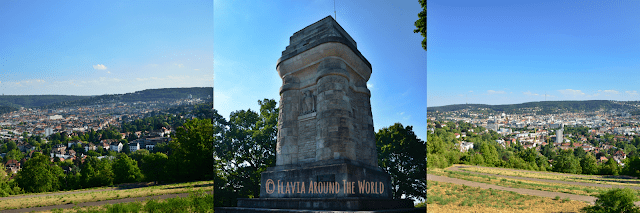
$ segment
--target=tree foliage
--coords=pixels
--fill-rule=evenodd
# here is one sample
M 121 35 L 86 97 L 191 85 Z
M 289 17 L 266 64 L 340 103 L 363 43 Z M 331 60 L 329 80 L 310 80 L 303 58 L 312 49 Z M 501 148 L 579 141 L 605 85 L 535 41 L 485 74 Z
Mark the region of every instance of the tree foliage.
M 562 150 L 553 160 L 553 171 L 556 172 L 579 174 L 582 172 L 582 168 L 578 159 L 574 156 L 572 148 L 567 150 Z
M 580 164 L 582 168 L 582 174 L 584 174 L 593 175 L 598 173 L 598 168 L 596 162 L 597 162 L 595 156 L 594 156 L 590 153 L 586 155 L 580 160 Z
M 140 162 L 140 167 L 147 181 L 166 181 L 168 175 L 166 170 L 166 166 L 168 161 L 168 156 L 163 153 L 158 153 L 148 154 L 148 151 L 141 160 L 137 161 Z
M 397 123 L 389 127 L 380 129 L 376 135 L 376 144 L 378 151 L 378 165 L 391 176 L 391 186 L 392 196 L 397 199 L 401 198 L 404 193 L 407 197 L 418 198 L 425 198 L 424 193 L 426 190 L 426 164 L 425 160 L 426 156 L 425 147 L 426 149 L 426 143 L 418 138 L 413 131 L 411 126 L 404 127 L 401 123 Z
M 414 33 L 420 33 L 424 38 L 422 42 L 422 46 L 425 51 L 427 50 L 426 37 L 426 8 L 427 8 L 426 4 L 426 0 L 419 0 L 419 2 L 423 10 L 418 14 L 418 20 L 413 24 L 417 27 L 414 29 Z
M 113 162 L 112 167 L 114 175 L 114 184 L 125 183 L 130 183 L 135 182 L 142 181 L 143 176 L 137 164 L 137 162 L 132 159 L 128 156 L 124 154 L 119 154 L 117 159 Z
M 194 118 L 193 120 L 189 120 L 181 127 L 177 128 L 174 140 L 169 142 L 170 150 L 168 168 L 175 181 L 200 180 L 209 180 L 213 178 L 213 161 L 212 157 L 213 149 L 213 127 L 210 119 L 200 119 Z
M 33 193 L 58 191 L 61 187 L 60 181 L 64 176 L 62 169 L 55 165 L 49 165 L 50 163 L 48 157 L 38 152 L 36 152 L 25 164 L 23 168 L 17 174 L 16 181 L 20 187 L 26 192 L 35 192 Z
M 275 151 L 277 131 L 277 126 L 279 110 L 276 106 L 275 100 L 265 99 L 258 101 L 261 107 L 259 114 L 250 110 L 241 110 L 231 113 L 226 134 L 225 144 L 227 149 L 224 154 L 226 163 L 232 162 L 233 166 L 225 167 L 226 172 L 236 178 L 230 179 L 230 183 L 233 188 L 238 191 L 239 195 L 245 197 L 258 197 L 260 191 L 259 187 L 261 172 L 266 171 L 267 167 L 275 165 Z
M 634 202 L 639 200 L 636 194 L 633 189 L 627 188 L 616 188 L 600 194 L 595 196 L 599 199 L 597 199 L 594 206 L 588 206 L 582 209 L 583 212 L 590 213 L 636 213 L 640 212 L 639 208 L 635 206 Z

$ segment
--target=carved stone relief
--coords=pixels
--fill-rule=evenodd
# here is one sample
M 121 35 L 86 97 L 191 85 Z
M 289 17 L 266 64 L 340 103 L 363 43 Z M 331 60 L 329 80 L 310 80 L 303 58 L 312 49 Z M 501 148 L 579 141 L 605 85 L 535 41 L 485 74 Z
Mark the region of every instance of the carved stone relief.
M 315 112 L 315 97 L 312 92 L 311 90 L 306 90 L 303 98 L 302 105 L 302 114 L 307 114 Z

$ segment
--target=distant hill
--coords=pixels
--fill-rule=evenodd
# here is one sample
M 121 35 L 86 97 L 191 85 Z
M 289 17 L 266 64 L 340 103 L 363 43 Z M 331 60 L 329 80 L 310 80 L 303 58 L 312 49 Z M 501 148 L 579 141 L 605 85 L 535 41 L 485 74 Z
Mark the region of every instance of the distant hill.
M 0 106 L 0 114 L 2 114 L 10 112 L 16 111 L 19 109 L 11 106 Z
M 118 102 L 132 103 L 140 101 L 144 102 L 151 101 L 161 101 L 159 100 L 167 101 L 181 99 L 186 99 L 190 95 L 194 98 L 208 99 L 213 97 L 213 87 L 193 87 L 191 88 L 172 88 L 150 89 L 139 91 L 133 93 L 119 94 L 114 94 L 95 96 L 80 100 L 59 102 L 42 107 L 45 108 L 53 108 L 75 106 L 90 105 L 103 103 Z
M 6 95 L 0 96 L 0 114 L 17 110 L 21 107 L 30 108 L 52 108 L 74 106 L 91 105 L 99 103 L 112 102 L 129 102 L 167 100 L 186 99 L 190 94 L 194 98 L 198 98 L 205 99 L 213 97 L 213 87 L 193 87 L 191 88 L 174 88 L 150 89 L 139 91 L 133 93 L 119 94 L 114 94 L 95 96 L 79 96 L 57 95 Z
M 59 95 L 2 95 L 0 98 L 0 106 L 4 106 L 16 108 L 22 107 L 29 108 L 33 108 L 40 107 L 48 105 L 59 102 L 68 101 L 75 101 L 89 98 L 91 96 L 81 96 Z
M 463 104 L 432 107 L 427 107 L 427 112 L 436 112 L 434 111 L 444 112 L 455 111 L 464 109 L 477 110 L 484 108 L 488 111 L 511 113 L 517 113 L 522 111 L 527 108 L 540 108 L 539 114 L 588 111 L 607 110 L 615 109 L 620 110 L 629 110 L 634 111 L 638 109 L 638 108 L 627 103 L 639 104 L 637 101 L 631 102 L 627 102 L 604 100 L 588 100 L 586 101 L 554 101 L 532 102 L 518 104 L 498 105 L 472 104 Z

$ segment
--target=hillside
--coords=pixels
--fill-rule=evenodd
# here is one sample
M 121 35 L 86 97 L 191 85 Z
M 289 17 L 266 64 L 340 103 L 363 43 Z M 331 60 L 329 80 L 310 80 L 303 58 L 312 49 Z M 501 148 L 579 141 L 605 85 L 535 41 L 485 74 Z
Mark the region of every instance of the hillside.
M 22 107 L 29 108 L 33 108 L 45 106 L 51 104 L 58 102 L 69 101 L 75 101 L 89 98 L 91 96 L 81 96 L 59 95 L 2 95 L 0 98 L 0 106 L 6 106 L 16 108 Z
M 480 110 L 489 111 L 511 113 L 516 113 L 526 111 L 533 109 L 539 114 L 561 113 L 566 112 L 596 111 L 599 110 L 610 110 L 614 109 L 619 110 L 629 110 L 634 111 L 639 109 L 633 105 L 638 105 L 638 101 L 627 102 L 604 100 L 588 100 L 586 101 L 554 101 L 532 102 L 518 104 L 498 105 L 472 104 L 463 104 L 432 107 L 427 108 L 427 112 L 436 112 L 434 111 L 444 112 L 455 111 L 464 109 L 468 109 L 472 111 Z
M 172 88 L 150 89 L 139 91 L 133 93 L 119 94 L 111 94 L 96 96 L 79 96 L 57 95 L 8 95 L 0 96 L 0 114 L 17 110 L 19 107 L 32 108 L 51 108 L 75 106 L 90 105 L 98 103 L 113 102 L 128 102 L 168 100 L 185 99 L 190 95 L 194 98 L 198 98 L 205 99 L 213 97 L 213 87 L 194 87 L 192 88 Z

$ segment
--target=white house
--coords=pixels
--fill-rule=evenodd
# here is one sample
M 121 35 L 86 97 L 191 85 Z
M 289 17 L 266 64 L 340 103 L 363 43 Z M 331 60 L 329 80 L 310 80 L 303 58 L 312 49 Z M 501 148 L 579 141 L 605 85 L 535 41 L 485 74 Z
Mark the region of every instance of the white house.
M 145 149 L 150 150 L 150 151 L 153 150 L 154 146 L 155 148 L 156 142 L 146 142 L 145 145 Z
M 140 149 L 140 144 L 135 142 L 131 142 L 130 144 L 129 142 L 129 148 L 131 152 L 135 152 L 135 151 Z
M 473 149 L 474 145 L 472 142 L 463 142 L 465 141 L 461 142 L 460 146 L 460 150 L 461 152 L 465 152 L 471 149 Z
M 121 152 L 123 147 L 123 144 L 120 142 L 112 142 L 109 147 L 110 147 L 110 149 L 117 152 Z
M 83 146 L 86 152 L 88 152 L 90 150 L 95 150 L 96 148 L 96 146 L 92 143 L 86 143 L 88 144 L 83 144 Z

